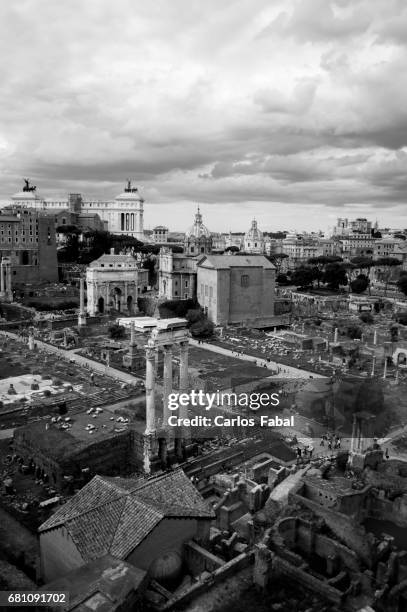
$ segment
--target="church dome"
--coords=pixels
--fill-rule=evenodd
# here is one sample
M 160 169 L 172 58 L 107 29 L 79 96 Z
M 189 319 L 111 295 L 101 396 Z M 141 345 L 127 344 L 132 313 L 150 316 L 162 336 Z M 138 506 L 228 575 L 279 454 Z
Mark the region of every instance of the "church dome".
M 192 237 L 196 238 L 207 237 L 209 238 L 211 234 L 207 227 L 203 224 L 202 217 L 199 207 L 195 216 L 195 221 L 193 225 L 189 229 L 186 233 L 186 237 Z
M 258 229 L 257 222 L 254 218 L 251 225 L 251 227 L 245 236 L 245 240 L 256 241 L 262 241 L 263 239 L 263 233 Z

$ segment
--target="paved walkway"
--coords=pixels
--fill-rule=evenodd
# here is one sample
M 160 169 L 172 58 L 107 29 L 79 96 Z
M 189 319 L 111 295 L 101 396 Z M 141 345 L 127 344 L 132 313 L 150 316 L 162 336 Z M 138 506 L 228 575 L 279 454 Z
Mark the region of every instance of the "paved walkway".
M 44 351 L 51 354 L 57 355 L 61 358 L 67 361 L 76 363 L 84 367 L 101 375 L 105 375 L 125 383 L 134 385 L 138 383 L 142 378 L 134 376 L 130 374 L 106 365 L 99 363 L 80 355 L 73 351 L 68 351 L 43 342 L 35 338 L 35 343 L 40 351 Z M 0 330 L 0 335 L 19 342 L 25 345 L 25 341 L 18 335 L 8 331 Z
M 289 379 L 297 378 L 298 379 L 321 378 L 327 378 L 326 376 L 284 364 L 274 361 L 269 361 L 239 352 L 234 351 L 209 343 L 204 342 L 200 343 L 196 340 L 190 338 L 190 344 L 197 347 L 221 354 L 257 364 L 258 366 L 265 367 L 274 372 L 269 378 L 282 379 L 284 378 Z

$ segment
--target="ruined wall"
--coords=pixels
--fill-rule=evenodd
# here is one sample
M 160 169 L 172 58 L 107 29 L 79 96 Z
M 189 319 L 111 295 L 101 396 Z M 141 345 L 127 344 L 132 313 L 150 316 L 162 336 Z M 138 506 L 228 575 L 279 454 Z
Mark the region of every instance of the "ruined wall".
M 369 536 L 363 528 L 348 519 L 349 517 L 329 508 L 324 507 L 315 502 L 296 493 L 289 493 L 289 503 L 294 504 L 299 504 L 312 510 L 316 515 L 324 520 L 327 525 L 340 541 L 344 543 L 347 547 L 355 552 L 363 560 L 367 567 L 371 567 L 374 561 L 374 549 L 373 542 L 374 538 Z
M 205 571 L 212 572 L 225 564 L 225 561 L 214 555 L 205 549 L 201 547 L 194 541 L 188 541 L 184 546 L 184 559 L 190 573 L 194 576 L 198 576 Z

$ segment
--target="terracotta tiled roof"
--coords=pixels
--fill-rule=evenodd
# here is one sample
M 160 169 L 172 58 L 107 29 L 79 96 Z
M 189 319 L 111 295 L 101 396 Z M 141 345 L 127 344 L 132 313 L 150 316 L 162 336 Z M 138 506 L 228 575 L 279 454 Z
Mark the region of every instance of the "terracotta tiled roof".
M 206 255 L 197 265 L 201 267 L 208 267 L 218 269 L 226 269 L 236 267 L 240 268 L 247 267 L 261 267 L 267 269 L 275 269 L 275 267 L 267 258 L 262 255 Z
M 59 509 L 40 527 L 39 531 L 43 532 L 62 526 L 66 528 L 84 560 L 89 561 L 109 553 L 118 558 L 125 558 L 136 548 L 163 518 L 214 518 L 213 510 L 207 504 L 181 469 L 169 473 L 150 479 L 130 479 L 96 476 L 78 493 Z

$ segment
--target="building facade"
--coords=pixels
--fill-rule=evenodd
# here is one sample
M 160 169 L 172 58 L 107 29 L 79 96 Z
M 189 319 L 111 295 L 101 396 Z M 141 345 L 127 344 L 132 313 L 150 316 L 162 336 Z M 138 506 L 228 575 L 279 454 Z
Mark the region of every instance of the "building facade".
M 69 194 L 68 198 L 53 199 L 40 197 L 35 186 L 30 186 L 29 181 L 25 179 L 25 185 L 22 191 L 15 194 L 12 198 L 13 204 L 17 206 L 56 213 L 64 211 L 78 215 L 77 222 L 81 221 L 82 214 L 86 219 L 96 214 L 104 224 L 105 229 L 117 235 L 130 235 L 142 241 L 144 236 L 144 223 L 143 219 L 144 211 L 143 207 L 144 201 L 140 195 L 137 188 L 132 186 L 131 181 L 128 181 L 122 193 L 113 200 L 104 201 L 83 199 L 81 194 Z
M 134 314 L 138 311 L 137 298 L 148 288 L 148 270 L 143 268 L 131 255 L 116 255 L 113 253 L 102 256 L 90 264 L 86 272 L 87 294 L 87 313 L 92 316 L 113 311 L 120 313 Z
M 171 248 L 162 247 L 159 256 L 159 297 L 169 300 L 192 299 L 196 299 L 196 286 L 197 264 L 198 258 L 188 257 L 181 253 L 173 253 Z
M 211 253 L 213 246 L 212 236 L 210 232 L 203 223 L 202 215 L 198 207 L 194 223 L 185 234 L 184 243 L 184 253 L 173 253 L 171 249 L 166 247 L 161 248 L 159 256 L 159 297 L 168 300 L 177 300 L 196 299 L 197 288 L 196 284 L 197 266 L 198 261 L 206 254 Z
M 197 255 L 209 253 L 212 251 L 212 239 L 211 234 L 207 227 L 204 225 L 202 215 L 198 206 L 194 223 L 186 233 L 184 241 L 184 252 L 186 256 L 192 257 L 196 257 Z
M 252 254 L 262 254 L 265 252 L 265 248 L 263 234 L 258 228 L 257 221 L 253 218 L 250 228 L 246 234 L 244 238 L 243 247 L 244 252 Z
M 264 256 L 258 255 L 239 256 L 223 255 L 207 255 L 200 260 L 197 265 L 197 297 L 200 304 L 211 321 L 217 325 L 237 324 L 252 327 L 266 327 L 278 324 L 278 319 L 275 315 L 275 267 Z
M 58 279 L 55 230 L 53 217 L 42 211 L 18 206 L 12 206 L 0 210 L 0 258 L 7 258 L 11 266 L 11 280 L 13 285 L 47 281 L 55 283 Z

